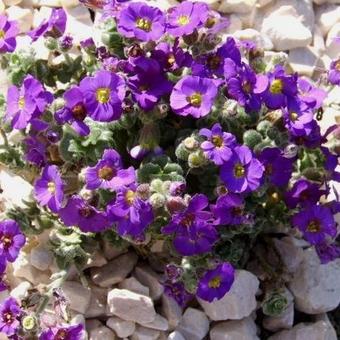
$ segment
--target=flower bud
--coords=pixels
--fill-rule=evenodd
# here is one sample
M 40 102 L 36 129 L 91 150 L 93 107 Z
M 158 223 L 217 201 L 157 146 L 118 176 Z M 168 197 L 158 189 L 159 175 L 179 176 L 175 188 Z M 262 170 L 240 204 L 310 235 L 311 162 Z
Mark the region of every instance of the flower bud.
M 186 147 L 187 150 L 194 151 L 199 147 L 199 142 L 193 137 L 187 137 L 183 142 L 185 147 Z
M 191 153 L 188 158 L 188 164 L 190 168 L 197 168 L 202 166 L 207 163 L 207 160 L 202 151 L 196 151 L 198 152 Z
M 34 331 L 37 327 L 38 324 L 37 319 L 35 316 L 31 315 L 27 315 L 22 318 L 22 326 L 25 332 L 30 332 Z
M 243 138 L 244 144 L 248 146 L 253 149 L 254 147 L 263 141 L 262 135 L 258 132 L 255 130 L 248 130 L 243 134 Z
M 58 42 L 55 38 L 51 37 L 46 37 L 48 38 L 45 38 L 44 44 L 46 48 L 52 51 L 57 49 L 58 47 Z
M 159 179 L 154 179 L 150 184 L 150 189 L 152 192 L 161 193 L 164 191 L 162 189 L 163 181 Z
M 264 136 L 266 136 L 268 129 L 272 127 L 272 123 L 271 122 L 267 120 L 262 120 L 264 121 L 259 122 L 257 126 L 256 130 L 262 134 Z
M 175 154 L 178 159 L 182 160 L 187 161 L 188 157 L 189 157 L 190 153 L 183 143 L 180 143 L 177 147 L 175 151 Z
M 159 193 L 155 193 L 151 195 L 150 200 L 149 198 L 150 203 L 154 209 L 156 209 L 160 208 L 164 206 L 166 202 L 166 200 L 165 196 Z
M 184 199 L 179 196 L 169 197 L 166 203 L 166 206 L 170 214 L 175 214 L 173 213 L 179 212 L 185 209 L 186 208 L 186 204 L 184 200 Z
M 263 303 L 262 308 L 264 314 L 266 315 L 276 317 L 274 316 L 279 316 L 287 309 L 288 305 L 288 301 L 287 299 L 284 295 L 277 292 L 274 292 L 267 297 Z

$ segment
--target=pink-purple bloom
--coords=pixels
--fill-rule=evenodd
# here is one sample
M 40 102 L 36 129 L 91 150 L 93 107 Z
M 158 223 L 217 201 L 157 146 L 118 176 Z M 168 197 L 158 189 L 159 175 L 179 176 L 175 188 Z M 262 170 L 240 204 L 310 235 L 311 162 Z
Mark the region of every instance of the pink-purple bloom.
M 126 88 L 124 80 L 119 75 L 102 70 L 100 70 L 92 77 L 85 77 L 80 83 L 79 87 L 84 97 L 84 103 L 89 117 L 96 121 L 108 122 L 118 120 L 122 113 L 122 103 L 125 97 Z
M 35 182 L 34 189 L 35 197 L 39 204 L 43 206 L 48 206 L 49 209 L 54 212 L 58 212 L 62 206 L 64 195 L 64 183 L 62 179 L 57 166 L 55 165 L 49 165 L 44 168 L 41 177 Z
M 328 73 L 328 81 L 333 85 L 340 85 L 340 59 L 338 59 L 331 62 L 330 69 Z
M 199 134 L 208 139 L 201 143 L 201 147 L 206 157 L 217 165 L 222 165 L 226 161 L 232 156 L 232 149 L 236 144 L 236 138 L 231 134 L 223 131 L 221 126 L 219 123 L 215 123 L 211 129 L 204 128 L 199 131 Z
M 81 324 L 76 324 L 78 325 L 74 325 L 68 326 L 70 325 L 59 327 L 55 327 L 47 329 L 42 332 L 39 337 L 39 340 L 83 340 L 84 338 L 84 326 Z
M 199 281 L 197 290 L 196 295 L 203 300 L 211 302 L 215 300 L 221 299 L 231 288 L 234 281 L 235 273 L 233 266 L 229 263 L 226 262 L 219 265 L 213 270 L 208 270 Z
M 3 15 L 0 15 L 0 53 L 12 52 L 15 50 L 16 46 L 16 36 L 18 35 L 19 31 L 18 25 L 16 21 L 14 21 L 8 20 L 7 16 Z
M 171 107 L 175 113 L 181 116 L 186 116 L 190 115 L 197 119 L 208 115 L 211 110 L 218 92 L 218 86 L 216 85 L 216 81 L 208 78 L 203 78 L 196 76 L 186 76 L 179 80 L 174 87 L 170 97 L 170 103 Z
M 222 180 L 225 184 L 227 189 L 231 192 L 236 193 L 245 193 L 256 190 L 261 184 L 262 178 L 264 172 L 264 168 L 260 161 L 254 157 L 250 149 L 246 146 L 241 145 L 234 148 L 233 153 L 229 160 L 222 165 L 220 169 L 220 176 Z
M 94 167 L 89 167 L 86 172 L 86 185 L 87 189 L 93 190 L 98 188 L 116 190 L 120 189 L 121 187 L 128 186 L 134 182 L 136 177 L 134 168 L 130 167 L 127 169 L 123 169 L 121 157 L 117 151 L 113 149 L 106 149 L 103 154 L 103 156 Z
M 18 255 L 21 248 L 24 246 L 26 239 L 24 235 L 20 230 L 19 226 L 17 222 L 13 220 L 3 220 L 0 224 L 0 254 L 1 258 L 10 262 L 14 262 Z
M 12 337 L 16 335 L 19 329 L 20 325 L 20 318 L 22 311 L 16 299 L 10 297 L 3 301 L 0 307 L 0 332 L 5 333 L 7 336 Z
M 165 17 L 163 13 L 160 9 L 153 7 L 141 2 L 135 2 L 131 3 L 120 11 L 118 21 L 118 32 L 124 36 L 128 38 L 135 38 L 142 41 L 158 40 L 164 34 L 165 28 Z
M 331 211 L 328 207 L 320 205 L 314 205 L 304 209 L 297 213 L 292 217 L 292 224 L 301 231 L 305 239 L 310 243 L 314 245 L 322 243 L 326 238 L 328 236 L 333 237 L 337 234 L 336 225 L 333 215 Z

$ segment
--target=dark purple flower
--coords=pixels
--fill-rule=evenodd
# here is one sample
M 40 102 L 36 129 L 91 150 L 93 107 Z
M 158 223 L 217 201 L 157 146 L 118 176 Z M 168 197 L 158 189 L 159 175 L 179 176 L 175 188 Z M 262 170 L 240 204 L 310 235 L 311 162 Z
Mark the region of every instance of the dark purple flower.
M 173 196 L 179 196 L 183 194 L 185 192 L 186 188 L 186 184 L 184 182 L 174 181 L 176 182 L 171 182 L 169 190 L 170 195 Z
M 31 135 L 24 139 L 25 150 L 26 150 L 24 158 L 29 162 L 30 162 L 40 167 L 44 166 L 47 162 L 47 147 L 45 142 L 39 139 L 39 137 L 35 135 Z
M 211 130 L 204 128 L 199 131 L 199 134 L 207 138 L 207 140 L 202 143 L 201 147 L 206 157 L 217 165 L 222 165 L 226 161 L 232 156 L 232 152 L 231 148 L 236 147 L 236 138 L 232 134 L 224 132 L 220 124 L 216 122 L 211 129 Z
M 56 121 L 60 124 L 69 123 L 72 127 L 79 135 L 84 136 L 88 135 L 91 131 L 84 121 L 88 113 L 84 101 L 84 96 L 79 87 L 76 86 L 64 92 L 65 105 L 63 109 L 57 111 L 54 116 Z
M 58 212 L 61 208 L 64 196 L 64 192 L 63 191 L 64 187 L 64 183 L 61 178 L 58 167 L 55 165 L 51 165 L 44 168 L 41 178 L 39 178 L 35 183 L 34 188 L 35 197 L 39 204 L 43 206 L 47 205 L 52 212 Z
M 131 149 L 129 153 L 132 158 L 134 159 L 141 160 L 148 156 L 158 156 L 163 154 L 164 152 L 162 148 L 158 146 L 150 148 L 149 146 L 136 145 L 136 146 Z
M 324 241 L 327 235 L 333 237 L 337 234 L 336 225 L 333 215 L 330 209 L 324 206 L 319 205 L 315 205 L 306 208 L 292 216 L 292 224 L 302 232 L 305 239 L 309 242 L 314 245 L 321 243 Z
M 340 174 L 338 166 L 339 166 L 339 157 L 337 154 L 333 154 L 329 149 L 325 147 L 320 148 L 325 158 L 324 167 L 327 172 L 327 177 L 329 180 L 333 180 L 339 182 L 340 182 Z
M 263 165 L 265 169 L 265 174 L 271 183 L 277 186 L 281 187 L 287 185 L 292 173 L 293 169 L 293 160 L 288 158 L 284 157 L 283 152 L 278 148 L 265 148 L 258 157 L 259 160 Z
M 73 45 L 73 37 L 69 35 L 62 36 L 64 37 L 59 38 L 59 46 L 62 51 L 67 51 L 71 49 Z
M 167 21 L 167 33 L 173 36 L 177 37 L 181 37 L 184 35 L 188 35 L 192 33 L 197 29 L 201 28 L 207 20 L 209 11 L 208 7 L 205 3 L 201 2 L 196 2 L 184 1 L 179 5 L 168 10 L 168 14 Z
M 182 275 L 184 271 L 183 270 L 180 266 L 170 263 L 165 266 L 165 273 L 167 281 L 169 281 L 172 283 L 178 282 Z
M 163 13 L 160 9 L 153 7 L 141 2 L 134 2 L 129 4 L 126 8 L 123 8 L 120 12 L 118 20 L 118 32 L 124 36 L 128 38 L 134 38 L 138 39 L 142 41 L 157 40 L 163 36 L 165 29 L 165 17 Z
M 113 221 L 117 223 L 117 230 L 119 235 L 124 236 L 131 236 L 134 238 L 142 237 L 144 232 L 148 226 L 152 223 L 154 216 L 151 204 L 147 201 L 141 198 L 136 191 L 136 186 L 131 186 L 129 187 L 120 189 L 117 193 L 116 199 L 108 205 L 107 210 L 109 218 Z
M 196 295 L 203 300 L 211 302 L 215 300 L 219 300 L 229 291 L 233 284 L 235 275 L 235 271 L 233 267 L 230 263 L 222 263 L 212 270 L 208 270 L 199 281 L 198 287 Z
M 119 119 L 122 113 L 122 103 L 125 97 L 125 92 L 126 92 L 124 80 L 116 74 L 108 72 L 109 71 L 100 70 L 92 77 L 87 77 L 82 80 L 79 87 L 84 96 L 84 103 L 89 116 L 96 121 L 108 122 Z
M 277 65 L 273 72 L 268 73 L 269 83 L 269 88 L 263 96 L 264 102 L 268 108 L 273 109 L 277 109 L 287 106 L 287 99 L 294 98 L 297 94 L 297 75 L 287 75 L 284 70 L 282 66 Z
M 225 195 L 218 197 L 216 204 L 211 206 L 212 212 L 215 218 L 215 225 L 239 225 L 243 223 L 247 222 L 247 217 L 244 211 L 244 204 L 245 206 L 244 199 L 239 195 L 230 193 Z
M 24 245 L 26 239 L 24 235 L 20 230 L 18 223 L 13 220 L 5 220 L 0 223 L 0 254 L 2 258 L 10 262 L 14 262 L 18 255 L 20 250 Z
M 137 101 L 141 108 L 145 110 L 150 110 L 154 107 L 161 97 L 171 92 L 173 84 L 165 78 L 165 76 L 161 72 L 159 64 L 156 60 L 144 57 L 138 57 L 133 60 L 134 70 L 135 75 L 129 77 L 128 86 L 132 92 L 132 96 L 135 101 Z
M 226 29 L 230 24 L 230 22 L 228 18 L 222 16 L 219 12 L 211 10 L 209 12 L 207 20 L 205 22 L 204 27 L 207 34 L 210 34 L 215 35 Z
M 103 154 L 103 156 L 94 167 L 89 167 L 86 172 L 86 185 L 87 189 L 93 190 L 99 188 L 117 190 L 124 186 L 128 186 L 135 182 L 135 171 L 133 167 L 129 167 L 128 169 L 123 169 L 121 157 L 117 151 L 113 149 L 106 149 Z
M 58 9 L 54 7 L 50 16 L 48 20 L 44 20 L 39 26 L 28 33 L 32 40 L 35 41 L 42 36 L 51 36 L 56 38 L 60 37 L 64 34 L 66 27 L 67 16 L 63 8 Z
M 22 312 L 22 311 L 16 299 L 10 297 L 3 301 L 0 307 L 0 332 L 4 333 L 8 336 L 12 337 L 13 336 L 18 332 L 20 325 L 20 323 L 19 318 Z
M 326 191 L 320 189 L 320 185 L 309 181 L 304 179 L 298 179 L 294 184 L 291 190 L 288 191 L 285 195 L 285 201 L 287 206 L 292 209 L 297 207 L 299 205 L 303 207 L 313 206 L 318 202 L 320 198 Z
M 233 154 L 230 159 L 221 166 L 220 175 L 221 178 L 225 184 L 227 189 L 231 192 L 238 193 L 247 192 L 256 190 L 260 186 L 264 170 L 264 168 L 260 161 L 255 158 L 254 157 L 250 149 L 246 146 L 238 146 L 233 149 Z
M 12 52 L 15 50 L 16 46 L 16 37 L 19 33 L 19 29 L 16 21 L 9 21 L 6 15 L 0 15 L 0 53 Z
M 189 301 L 193 299 L 193 295 L 186 291 L 186 290 L 183 283 L 181 282 L 172 283 L 167 281 L 164 285 L 164 290 L 165 294 L 174 299 L 180 307 L 184 308 L 188 303 Z
M 106 213 L 98 210 L 92 206 L 86 201 L 80 197 L 74 194 L 68 201 L 65 207 L 60 209 L 58 213 L 63 223 L 67 226 L 78 226 L 82 231 L 87 232 L 101 232 L 109 227 L 109 223 L 107 219 Z
M 40 334 L 39 339 L 40 340 L 83 340 L 84 338 L 84 327 L 81 323 L 77 325 L 61 327 L 56 327 L 45 330 Z
M 247 65 L 243 63 L 235 75 L 227 79 L 227 91 L 229 96 L 234 99 L 238 101 L 241 106 L 245 107 L 246 112 L 250 113 L 258 111 L 261 107 L 261 95 L 267 90 L 268 86 L 268 78 L 263 75 L 258 75 Z
M 340 59 L 332 61 L 328 75 L 328 80 L 331 84 L 336 85 L 340 85 Z
M 334 244 L 330 243 L 324 242 L 323 243 L 317 244 L 315 247 L 317 253 L 319 257 L 322 264 L 326 264 L 336 259 L 340 258 L 340 246 L 333 243 Z
M 43 85 L 31 75 L 27 75 L 24 80 L 20 89 L 14 85 L 8 89 L 7 98 L 7 109 L 5 119 L 7 120 L 11 120 L 12 127 L 16 129 L 24 129 L 29 123 L 33 123 L 44 111 L 47 105 L 51 103 L 53 99 L 52 93 L 44 90 Z
M 298 78 L 298 83 L 297 81 L 298 89 L 298 96 L 301 102 L 301 106 L 303 111 L 307 109 L 307 108 L 314 109 L 318 109 L 323 106 L 323 102 L 324 100 L 327 96 L 327 92 L 322 89 L 319 88 L 314 86 L 307 80 L 303 78 Z
M 186 76 L 179 80 L 174 87 L 170 97 L 170 103 L 171 107 L 175 113 L 182 116 L 186 116 L 190 115 L 196 118 L 207 116 L 211 110 L 218 92 L 218 87 L 213 79 L 201 78 L 197 76 Z

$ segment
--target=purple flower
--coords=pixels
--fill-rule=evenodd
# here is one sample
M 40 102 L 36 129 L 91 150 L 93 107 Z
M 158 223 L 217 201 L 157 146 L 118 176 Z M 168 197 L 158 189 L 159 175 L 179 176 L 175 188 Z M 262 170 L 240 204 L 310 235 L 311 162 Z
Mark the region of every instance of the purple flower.
M 209 140 L 203 142 L 201 145 L 202 150 L 203 150 L 206 157 L 217 165 L 222 165 L 226 161 L 232 156 L 232 152 L 231 148 L 236 146 L 236 141 L 235 137 L 231 134 L 223 131 L 221 126 L 219 123 L 215 123 L 211 129 L 211 130 L 204 128 L 199 131 L 200 135 L 205 137 Z
M 124 80 L 116 74 L 108 72 L 109 71 L 100 70 L 92 77 L 87 77 L 82 80 L 79 87 L 84 96 L 84 103 L 89 116 L 96 121 L 108 122 L 119 119 L 122 113 L 122 104 L 126 92 Z
M 65 106 L 63 109 L 57 111 L 54 116 L 57 123 L 62 124 L 67 123 L 71 124 L 72 128 L 81 136 L 87 136 L 90 132 L 89 127 L 84 123 L 84 119 L 85 119 L 88 113 L 85 106 L 83 92 L 76 86 L 64 92 Z
M 268 74 L 269 80 L 269 88 L 263 96 L 264 102 L 268 108 L 273 109 L 278 109 L 286 106 L 288 98 L 294 98 L 297 94 L 297 75 L 286 75 L 286 74 L 282 66 L 277 65 L 273 72 Z
M 136 191 L 136 187 L 134 186 L 124 188 L 120 189 L 117 193 L 116 199 L 107 207 L 108 216 L 112 221 L 117 222 L 117 230 L 119 235 L 124 236 L 128 235 L 134 238 L 142 237 L 144 232 L 154 219 L 154 216 L 151 204 L 147 201 L 141 198 Z
M 181 282 L 171 283 L 173 282 L 166 282 L 164 285 L 164 290 L 165 294 L 174 299 L 180 307 L 184 308 L 193 297 L 193 295 L 186 291 L 184 284 Z
M 63 223 L 67 226 L 78 226 L 82 231 L 87 232 L 99 232 L 104 230 L 108 228 L 109 224 L 107 218 L 106 213 L 98 210 L 92 206 L 86 201 L 79 196 L 73 195 L 68 201 L 65 207 L 60 209 L 58 213 Z
M 222 16 L 216 11 L 211 10 L 209 12 L 207 20 L 205 22 L 204 27 L 207 34 L 215 35 L 224 30 L 230 25 L 230 22 L 228 18 Z
M 260 161 L 253 157 L 251 150 L 246 146 L 238 146 L 234 148 L 232 157 L 222 165 L 220 171 L 220 176 L 227 188 L 230 192 L 239 193 L 247 192 L 256 190 L 260 186 L 262 178 L 264 172 L 264 168 Z
M 18 223 L 13 220 L 5 220 L 0 223 L 0 254 L 2 258 L 10 262 L 14 262 L 18 255 L 21 248 L 24 246 L 26 239 L 24 235 L 20 230 Z
M 292 216 L 292 224 L 296 227 L 302 232 L 305 239 L 309 242 L 314 245 L 321 243 L 325 240 L 327 234 L 332 237 L 336 236 L 336 224 L 333 215 L 330 209 L 324 206 L 319 205 L 315 205 L 306 208 Z
M 39 340 L 82 340 L 84 337 L 84 327 L 82 324 L 78 324 L 78 325 L 59 327 L 50 328 L 42 332 L 39 337 Z
M 43 141 L 38 137 L 40 136 L 32 135 L 24 139 L 24 143 L 26 151 L 24 156 L 25 160 L 34 164 L 40 167 L 44 166 L 47 162 L 47 147 L 45 141 Z
M 319 257 L 322 264 L 326 264 L 336 259 L 340 258 L 340 246 L 335 244 L 329 244 L 326 242 L 322 242 L 324 243 L 317 244 L 315 247 L 317 253 Z
M 8 89 L 7 98 L 7 103 L 6 120 L 11 120 L 12 127 L 16 129 L 24 129 L 29 123 L 33 123 L 44 111 L 47 105 L 51 103 L 53 99 L 52 94 L 44 90 L 43 85 L 31 75 L 27 75 L 24 80 L 20 89 L 13 85 Z
M 292 173 L 293 169 L 293 160 L 288 158 L 284 157 L 283 152 L 278 148 L 265 148 L 258 157 L 259 160 L 263 165 L 265 169 L 265 176 L 269 179 L 271 183 L 277 186 L 282 187 L 287 185 Z
M 299 205 L 303 207 L 313 206 L 318 202 L 320 198 L 325 192 L 324 190 L 320 190 L 319 184 L 310 182 L 310 181 L 303 179 L 298 179 L 294 184 L 291 190 L 288 191 L 285 195 L 285 201 L 287 206 L 292 209 L 296 208 Z
M 215 218 L 215 225 L 239 225 L 247 222 L 247 217 L 244 212 L 244 204 L 245 206 L 244 199 L 239 195 L 230 193 L 219 197 L 216 202 L 216 205 L 212 205 L 211 209 Z
M 51 36 L 56 38 L 61 37 L 64 33 L 66 28 L 66 24 L 67 18 L 65 11 L 61 8 L 59 9 L 53 8 L 50 16 L 48 20 L 44 20 L 39 26 L 28 33 L 32 40 L 35 41 L 42 36 Z
M 19 29 L 16 21 L 9 21 L 6 15 L 0 15 L 0 53 L 12 52 L 15 50 L 16 46 L 16 37 L 19 33 Z
M 20 326 L 20 323 L 19 318 L 22 312 L 22 311 L 15 298 L 10 297 L 3 301 L 3 302 L 0 307 L 0 332 L 4 333 L 8 336 L 14 336 L 17 332 Z
M 184 35 L 188 35 L 192 33 L 197 29 L 201 28 L 207 20 L 209 11 L 208 7 L 205 3 L 201 2 L 196 2 L 184 1 L 179 5 L 170 9 L 168 12 L 167 23 L 167 27 L 166 29 L 169 34 L 176 37 L 181 37 Z
M 116 190 L 124 186 L 128 186 L 135 182 L 135 171 L 133 167 L 129 167 L 128 169 L 122 169 L 122 164 L 121 157 L 117 151 L 113 149 L 106 149 L 103 154 L 102 159 L 93 167 L 89 167 L 86 172 L 86 185 L 87 189 L 93 190 L 99 188 Z
M 243 63 L 242 66 L 238 70 L 237 74 L 227 79 L 227 91 L 229 96 L 234 99 L 237 100 L 240 105 L 245 107 L 246 112 L 250 113 L 256 111 L 258 111 L 261 107 L 261 95 L 267 90 L 268 86 L 268 78 L 263 75 L 258 75 L 247 65 Z
M 133 3 L 129 3 L 127 7 L 121 10 L 119 15 L 118 22 L 118 32 L 124 36 L 128 38 L 134 38 L 138 39 L 142 41 L 157 40 L 164 34 L 165 28 L 165 17 L 162 11 L 157 8 L 149 6 L 144 3 L 140 2 L 135 2 Z
M 298 96 L 301 102 L 301 106 L 304 111 L 308 108 L 317 109 L 318 109 L 323 106 L 323 102 L 324 100 L 327 96 L 327 92 L 322 89 L 319 88 L 314 86 L 307 80 L 302 78 L 298 78 L 298 83 L 297 81 L 298 89 Z
M 332 61 L 328 75 L 328 80 L 331 84 L 336 85 L 340 85 L 340 59 Z
M 208 270 L 199 281 L 198 288 L 196 294 L 198 297 L 206 301 L 212 302 L 212 301 L 221 299 L 230 289 L 234 281 L 235 273 L 233 266 L 229 263 L 222 263 L 212 270 Z
M 161 97 L 171 92 L 173 84 L 165 78 L 162 72 L 161 74 L 160 66 L 157 61 L 149 58 L 143 57 L 138 57 L 133 60 L 134 69 L 135 75 L 130 77 L 129 78 L 128 85 L 132 92 L 132 96 L 135 101 L 137 101 L 141 108 L 145 110 L 150 110 L 154 107 Z
M 64 192 L 63 191 L 64 187 L 64 183 L 61 178 L 58 167 L 55 165 L 51 165 L 45 167 L 40 178 L 35 182 L 35 188 L 34 192 L 36 200 L 43 206 L 47 205 L 52 212 L 58 212 L 61 208 L 64 196 Z
M 204 117 L 209 114 L 213 105 L 218 92 L 218 88 L 214 80 L 206 78 L 201 78 L 197 76 L 186 76 L 178 81 L 174 87 L 170 97 L 170 103 L 171 107 L 175 113 L 182 116 L 186 116 L 190 115 L 196 118 Z

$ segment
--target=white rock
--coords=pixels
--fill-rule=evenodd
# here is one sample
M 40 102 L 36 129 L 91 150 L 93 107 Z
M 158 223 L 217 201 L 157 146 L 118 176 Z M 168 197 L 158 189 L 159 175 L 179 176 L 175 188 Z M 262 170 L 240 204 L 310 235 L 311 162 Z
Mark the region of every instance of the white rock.
M 256 325 L 254 321 L 251 317 L 249 317 L 242 320 L 221 322 L 212 327 L 210 334 L 210 339 L 213 340 L 255 340 L 259 339 L 256 334 L 257 330 Z
M 259 0 L 257 1 L 257 5 L 258 7 L 262 7 L 266 6 L 272 2 L 274 1 L 272 0 Z
M 177 330 L 183 335 L 185 339 L 192 340 L 202 340 L 207 334 L 209 330 L 209 321 L 205 314 L 200 310 L 189 307 L 184 313 L 183 317 L 176 330 Z
M 96 251 L 89 257 L 87 262 L 85 266 L 84 265 L 84 269 L 95 267 L 101 267 L 106 264 L 107 264 L 107 261 L 105 257 L 98 251 Z
M 61 0 L 61 5 L 65 8 L 70 8 L 75 7 L 80 5 L 79 0 Z
M 76 325 L 81 324 L 85 326 L 86 323 L 84 315 L 80 314 L 75 314 L 77 315 L 73 316 L 70 322 L 71 325 Z
M 6 11 L 7 15 L 10 20 L 17 20 L 20 32 L 21 33 L 25 33 L 29 31 L 31 29 L 33 21 L 33 14 L 31 9 L 27 8 L 22 8 L 18 6 L 10 6 Z
M 340 7 L 333 4 L 327 4 L 316 7 L 315 13 L 316 17 L 316 27 L 318 27 L 322 33 L 323 36 L 326 36 L 331 28 L 333 26 L 337 23 L 340 22 Z
M 168 321 L 169 325 L 169 329 L 172 330 L 176 328 L 180 321 L 182 317 L 182 310 L 175 300 L 165 294 L 164 294 L 161 301 L 162 303 L 162 315 L 166 317 Z
M 175 331 L 171 333 L 170 333 L 167 339 L 168 340 L 186 340 L 183 336 L 179 331 Z
M 131 252 L 130 253 L 124 254 L 113 260 L 112 260 L 105 265 L 101 267 L 97 268 L 98 267 L 91 268 L 91 277 L 94 283 L 102 287 L 109 287 L 120 282 L 125 279 L 125 278 L 133 269 L 138 259 L 137 255 Z
M 261 33 L 266 34 L 271 40 L 273 44 L 275 49 L 281 51 L 288 50 L 299 47 L 304 47 L 310 44 L 312 40 L 312 34 L 308 28 L 302 24 L 298 16 L 296 11 L 293 7 L 289 6 L 282 6 L 282 7 L 264 19 L 263 21 Z
M 118 248 L 111 244 L 109 241 L 105 240 L 104 240 L 102 244 L 102 247 L 103 253 L 106 258 L 106 259 L 111 260 L 127 252 L 127 249 L 125 248 Z
M 44 6 L 49 7 L 62 7 L 61 0 L 33 0 L 33 5 L 36 7 L 40 7 Z
M 243 25 L 241 20 L 237 15 L 233 14 L 232 13 L 229 17 L 229 21 L 230 23 L 228 27 L 227 28 L 226 33 L 231 34 L 235 32 L 236 31 L 242 30 Z M 225 39 L 222 40 L 225 41 Z
M 327 264 L 321 264 L 319 259 L 314 249 L 310 248 L 304 251 L 303 260 L 299 268 L 294 275 L 289 287 L 295 298 L 295 308 L 300 311 L 310 314 L 318 314 L 330 311 L 337 307 L 340 302 L 340 259 L 331 262 Z
M 67 14 L 66 33 L 71 35 L 74 39 L 74 42 L 77 43 L 92 36 L 93 30 L 93 23 L 90 16 L 90 13 L 85 6 L 78 6 L 71 8 L 65 8 L 66 14 Z
M 304 75 L 310 77 L 312 77 L 318 62 L 319 57 L 318 52 L 315 48 L 311 47 L 300 47 L 302 48 L 297 48 L 290 50 L 289 55 L 289 63 L 292 68 L 294 72 L 298 72 L 300 75 Z
M 214 301 L 210 303 L 198 298 L 198 301 L 209 318 L 215 321 L 233 319 L 231 320 L 242 319 L 250 315 L 256 308 L 257 303 L 255 296 L 259 286 L 259 282 L 256 276 L 249 272 L 244 270 L 237 270 L 235 274 L 235 280 L 230 290 L 222 299 Z
M 112 317 L 107 320 L 106 325 L 110 328 L 114 330 L 118 337 L 123 338 L 131 336 L 134 333 L 135 329 L 135 323 L 130 321 L 123 320 L 117 317 Z
M 165 318 L 158 314 L 156 314 L 155 320 L 150 323 L 146 323 L 140 324 L 144 327 L 158 330 L 163 331 L 167 331 L 169 327 L 168 321 Z
M 160 282 L 160 278 L 158 274 L 148 267 L 144 266 L 137 266 L 135 269 L 134 274 L 139 281 L 141 283 L 149 288 L 150 296 L 153 300 L 158 300 L 161 296 L 162 295 L 164 290 L 163 286 Z
M 125 320 L 141 323 L 142 324 L 151 322 L 155 320 L 156 314 L 152 301 L 149 297 L 131 292 L 127 290 L 121 289 L 112 289 L 108 294 L 108 303 L 110 312 L 115 315 Z
M 95 286 L 91 287 L 91 297 L 89 305 L 86 311 L 85 316 L 87 318 L 93 318 L 102 316 L 106 314 L 107 306 L 107 294 L 108 292 L 107 288 L 102 288 L 100 287 Z
M 315 26 L 314 30 L 313 43 L 313 47 L 315 48 L 319 55 L 323 54 L 323 53 L 325 50 L 325 42 L 320 29 L 318 26 Z
M 32 288 L 32 284 L 31 283 L 27 281 L 22 281 L 18 286 L 11 290 L 10 295 L 20 301 L 26 297 L 28 293 L 28 290 Z
M 20 4 L 22 1 L 23 0 L 3 0 L 3 3 L 8 7 Z
M 36 268 L 43 271 L 48 269 L 51 264 L 52 264 L 53 260 L 53 256 L 51 252 L 47 249 L 42 247 L 36 247 L 31 250 L 30 255 L 30 263 Z
M 328 3 L 333 4 L 340 4 L 340 0 L 313 0 L 314 3 L 319 5 L 322 4 Z
M 1 14 L 5 12 L 5 3 L 4 5 L 3 0 L 0 0 L 0 12 Z
M 333 39 L 340 36 L 340 22 L 336 24 L 335 24 L 330 30 L 327 36 L 326 43 L 326 52 L 325 52 L 331 59 L 335 59 L 339 57 L 340 53 L 340 45 L 338 41 L 337 41 Z
M 104 326 L 100 326 L 100 327 L 94 329 L 89 332 L 88 336 L 88 340 L 112 340 L 116 339 L 114 332 L 112 332 L 109 328 Z
M 136 278 L 132 276 L 133 277 L 128 278 L 124 280 L 118 284 L 118 288 L 123 289 L 129 290 L 136 293 L 144 295 L 149 296 L 149 288 L 141 284 Z
M 142 326 L 137 325 L 136 329 L 134 333 L 131 337 L 131 340 L 154 340 L 158 339 L 160 335 L 160 331 L 155 330 L 142 327 Z
M 255 42 L 259 48 L 263 48 L 265 50 L 270 50 L 274 47 L 269 37 L 266 36 L 262 34 L 256 30 L 252 29 L 248 28 L 250 29 L 246 29 L 234 32 L 233 35 L 236 38 L 240 40 L 250 40 Z
M 301 323 L 297 325 L 290 330 L 282 331 L 272 336 L 267 340 L 338 340 L 334 329 L 331 324 L 324 321 L 319 321 L 313 324 Z
M 91 298 L 91 290 L 84 287 L 78 282 L 74 281 L 67 281 L 63 283 L 62 287 L 61 287 L 67 299 L 69 300 L 70 304 L 70 309 L 71 309 L 79 313 L 85 314 L 86 311 L 89 306 Z
M 220 6 L 217 10 L 223 13 L 246 13 L 251 11 L 252 9 L 256 4 L 256 0 L 226 0 L 222 1 Z

